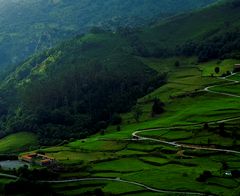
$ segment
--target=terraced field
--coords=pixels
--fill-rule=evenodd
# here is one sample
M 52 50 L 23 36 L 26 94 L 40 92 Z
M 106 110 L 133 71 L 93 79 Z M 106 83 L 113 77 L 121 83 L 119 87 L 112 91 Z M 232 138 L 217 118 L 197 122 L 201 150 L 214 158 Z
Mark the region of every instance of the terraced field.
M 177 194 L 176 191 L 185 194 L 202 195 L 200 194 L 235 195 L 239 194 L 240 181 L 224 174 L 226 170 L 225 165 L 227 165 L 227 170 L 240 169 L 240 154 L 197 149 L 190 149 L 183 146 L 176 146 L 148 140 L 131 140 L 133 131 L 154 127 L 169 127 L 179 125 L 184 125 L 185 127 L 174 129 L 162 129 L 140 133 L 142 137 L 154 138 L 170 142 L 175 142 L 188 145 L 193 145 L 201 147 L 226 149 L 238 151 L 239 149 L 240 140 L 233 138 L 234 128 L 239 127 L 238 122 L 240 103 L 238 98 L 215 94 L 203 91 L 204 88 L 210 85 L 221 84 L 225 84 L 225 81 L 210 77 L 201 77 L 202 72 L 208 72 L 203 65 L 191 68 L 193 61 L 190 65 L 186 64 L 180 68 L 175 72 L 170 72 L 168 83 L 149 95 L 139 100 L 139 104 L 143 109 L 144 113 L 139 123 L 135 123 L 132 118 L 131 113 L 123 115 L 124 122 L 121 126 L 121 131 L 117 131 L 115 127 L 110 127 L 104 135 L 96 135 L 84 140 L 78 140 L 59 147 L 40 149 L 48 155 L 55 157 L 60 163 L 67 167 L 69 172 L 61 174 L 61 179 L 81 179 L 84 181 L 70 182 L 61 182 L 53 184 L 54 189 L 68 195 L 76 195 L 100 189 L 108 193 L 126 195 L 133 195 L 137 193 L 141 195 Z M 154 97 L 160 97 L 166 104 L 165 108 L 166 112 L 160 116 L 154 118 L 150 117 L 151 105 L 150 99 Z M 142 60 L 150 66 L 155 66 L 156 70 L 161 71 L 162 60 L 152 59 L 146 59 Z M 219 135 L 219 120 L 234 118 L 225 123 L 225 128 L 226 136 Z M 204 182 L 200 182 L 196 180 L 204 171 L 210 171 L 213 175 Z M 166 70 L 171 66 L 175 59 L 168 59 L 164 69 Z M 105 180 L 89 180 L 92 178 L 109 178 L 113 181 Z M 130 182 L 142 184 L 154 190 L 150 190 Z M 208 130 L 204 128 L 204 122 L 209 122 Z M 235 79 L 239 77 L 237 74 L 228 78 Z M 227 65 L 226 71 L 232 71 L 229 65 Z M 233 88 L 237 91 L 238 87 L 233 84 Z M 166 192 L 158 192 L 156 191 L 168 191 Z M 120 188 L 124 185 L 124 189 Z
M 83 157 L 81 152 L 76 152 L 75 156 L 81 157 L 88 166 L 84 171 L 80 168 L 76 171 L 76 161 L 72 166 L 75 166 L 74 173 L 62 174 L 62 179 L 73 179 L 79 178 L 84 179 L 96 177 L 99 178 L 110 178 L 115 179 L 117 178 L 132 182 L 137 182 L 156 189 L 172 191 L 195 192 L 205 193 L 210 192 L 219 195 L 229 195 L 236 191 L 239 185 L 237 180 L 224 176 L 222 163 L 225 159 L 230 171 L 230 169 L 235 169 L 240 167 L 239 158 L 240 155 L 234 154 L 184 149 L 163 145 L 156 142 L 146 141 L 130 141 L 125 142 L 126 146 L 124 150 L 117 150 L 113 153 L 100 148 L 86 152 Z M 90 186 L 89 190 L 100 188 L 105 192 L 128 195 L 141 192 L 148 195 L 149 191 L 141 187 L 115 182 L 103 181 L 105 180 L 93 181 L 84 181 L 72 183 L 57 183 L 53 185 L 56 190 L 64 190 L 65 193 L 75 195 L 82 193 Z M 212 172 L 213 176 L 205 183 L 198 182 L 196 179 L 202 172 L 207 170 Z M 103 156 L 100 158 L 96 157 L 96 161 L 88 158 L 99 152 L 104 153 L 105 157 Z M 68 162 L 62 162 L 71 168 L 71 160 L 76 160 L 73 158 Z M 110 142 L 101 140 L 99 142 L 108 144 Z M 65 156 L 69 156 L 71 153 L 65 152 Z M 69 186 L 69 190 L 64 189 L 64 187 Z M 121 190 L 121 186 L 128 187 Z M 84 143 L 88 143 L 87 139 Z M 81 166 L 79 161 L 79 166 Z
M 144 112 L 139 123 L 135 122 L 131 113 L 121 115 L 123 119 L 121 130 L 117 131 L 116 126 L 109 127 L 103 135 L 97 134 L 83 140 L 77 140 L 61 146 L 46 148 L 41 148 L 41 151 L 54 158 L 66 169 L 61 172 L 58 180 L 50 183 L 53 189 L 60 193 L 67 195 L 77 195 L 96 192 L 101 190 L 107 193 L 123 195 L 182 195 L 200 195 L 204 194 L 219 195 L 239 195 L 240 180 L 225 175 L 226 171 L 240 169 L 240 154 L 228 152 L 205 150 L 200 148 L 225 149 L 239 152 L 240 139 L 238 138 L 240 103 L 239 98 L 203 91 L 207 86 L 218 85 L 218 89 L 210 89 L 216 91 L 225 92 L 226 81 L 213 77 L 203 77 L 201 73 L 209 73 L 209 64 L 195 65 L 195 59 L 180 59 L 182 67 L 172 68 L 176 58 L 162 60 L 154 59 L 141 59 L 147 64 L 160 72 L 164 71 L 168 72 L 168 83 L 138 101 Z M 165 102 L 165 113 L 156 117 L 151 117 L 152 98 L 157 97 Z M 138 136 L 153 139 L 132 140 L 132 134 L 137 130 L 149 129 L 156 126 L 155 130 L 138 133 Z M 201 182 L 196 179 L 205 171 L 210 171 L 212 175 L 206 181 Z M 232 67 L 227 63 L 234 62 L 229 60 L 222 63 L 226 71 L 232 71 Z M 222 119 L 227 119 L 224 125 L 224 135 L 219 134 L 220 125 Z M 238 85 L 231 85 L 231 93 L 238 92 Z M 240 75 L 234 75 L 227 79 L 239 80 Z M 190 149 L 187 145 L 195 146 L 195 149 Z M 219 65 L 218 61 L 213 67 Z M 208 122 L 208 127 L 203 126 Z M 180 128 L 170 128 L 176 126 Z M 168 71 L 174 69 L 176 71 Z M 167 142 L 159 142 L 158 140 Z

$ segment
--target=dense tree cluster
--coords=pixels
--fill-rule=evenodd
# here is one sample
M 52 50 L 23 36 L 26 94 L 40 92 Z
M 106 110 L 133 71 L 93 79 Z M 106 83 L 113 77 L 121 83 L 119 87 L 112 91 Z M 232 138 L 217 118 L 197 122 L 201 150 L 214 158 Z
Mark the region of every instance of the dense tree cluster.
M 49 196 L 56 195 L 52 189 L 48 184 L 44 183 L 39 183 L 22 179 L 20 179 L 15 182 L 11 182 L 4 186 L 4 194 L 7 195 L 34 195 L 39 196 L 44 195 Z
M 180 55 L 190 56 L 197 55 L 200 62 L 209 61 L 207 60 L 216 59 L 233 58 L 240 59 L 240 53 L 238 52 L 240 49 L 240 32 L 238 28 L 235 29 L 231 30 L 230 30 L 209 37 L 200 42 L 189 42 L 185 44 L 181 47 L 176 50 L 176 53 Z
M 189 41 L 181 45 L 176 47 L 175 49 L 171 48 L 167 48 L 159 47 L 157 43 L 154 42 L 146 46 L 143 40 L 138 36 L 141 35 L 141 31 L 137 30 L 131 30 L 124 28 L 118 29 L 130 42 L 136 54 L 145 57 L 153 57 L 162 58 L 171 56 L 175 55 L 184 56 L 197 56 L 199 61 L 199 62 L 203 62 L 214 59 L 220 59 L 231 58 L 240 59 L 240 52 L 239 54 L 240 46 L 240 30 L 236 27 L 232 27 L 230 23 L 225 22 L 225 27 L 228 31 L 223 31 L 217 30 L 213 32 L 210 32 L 202 38 L 197 40 Z M 176 62 L 174 66 L 179 67 L 179 62 Z
M 1 1 L 0 12 L 4 17 L 0 17 L 0 67 L 4 66 L 6 67 L 20 62 L 37 51 L 41 51 L 54 45 L 60 41 L 71 37 L 74 35 L 87 32 L 91 26 L 103 26 L 112 30 L 122 26 L 126 27 L 133 26 L 141 26 L 147 24 L 152 21 L 165 18 L 179 13 L 208 5 L 216 0 L 181 0 L 184 2 L 180 2 L 177 0 L 163 0 L 159 1 L 153 0 L 124 0 L 126 1 L 118 0 L 83 0 L 60 0 L 56 1 L 54 0 L 20 1 L 10 0 L 8 1 Z
M 23 131 L 33 132 L 39 135 L 40 143 L 44 145 L 54 144 L 58 144 L 66 139 L 75 138 L 83 138 L 90 134 L 97 132 L 101 132 L 106 128 L 108 124 L 117 125 L 121 124 L 122 120 L 118 114 L 130 111 L 138 98 L 150 92 L 165 82 L 166 78 L 165 74 L 160 75 L 129 54 L 133 50 L 127 45 L 123 45 L 120 36 L 109 33 L 98 32 L 88 41 L 82 41 L 85 37 L 80 36 L 73 40 L 65 43 L 56 48 L 38 55 L 27 61 L 11 75 L 7 79 L 6 85 L 1 92 L 2 102 L 0 99 L 0 106 L 2 137 L 7 134 Z M 119 46 L 115 44 L 106 43 L 119 41 Z M 104 40 L 100 41 L 92 41 L 96 38 Z M 126 52 L 121 48 L 128 48 Z M 113 46 L 116 50 L 111 50 Z

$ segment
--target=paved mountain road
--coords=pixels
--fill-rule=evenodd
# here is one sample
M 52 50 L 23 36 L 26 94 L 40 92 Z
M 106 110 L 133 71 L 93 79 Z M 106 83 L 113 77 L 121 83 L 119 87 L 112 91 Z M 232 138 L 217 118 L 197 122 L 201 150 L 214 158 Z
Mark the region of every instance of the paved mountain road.
M 40 181 L 38 182 L 51 183 L 67 183 L 71 182 L 92 181 L 109 181 L 125 183 L 135 185 L 143 188 L 150 191 L 163 194 L 194 195 L 210 195 L 206 193 L 205 193 L 186 191 L 180 191 L 164 190 L 153 188 L 138 182 L 124 180 L 119 178 L 76 178 L 78 179 L 60 180 L 44 181 Z M 132 134 L 133 138 L 137 138 L 140 140 L 146 140 L 153 141 L 173 146 L 194 149 L 222 152 L 240 154 L 240 152 L 238 151 L 231 150 L 227 149 L 221 149 L 204 147 L 193 145 L 182 144 L 175 142 L 170 142 L 162 140 L 146 137 L 141 136 L 139 135 L 140 133 L 149 132 L 157 130 L 175 129 L 182 128 L 190 126 L 199 126 L 203 124 L 187 124 L 189 125 L 175 126 L 169 127 L 155 128 L 151 128 L 135 131 Z M 231 74 L 231 75 L 227 77 L 221 78 L 222 79 L 229 82 L 227 84 L 215 85 L 204 88 L 203 91 L 205 91 L 211 93 L 222 95 L 233 97 L 240 98 L 240 96 L 232 94 L 213 91 L 213 90 L 210 89 L 215 87 L 232 84 L 236 84 L 240 83 L 239 81 L 231 80 L 227 78 L 236 74 Z M 213 124 L 227 122 L 234 120 L 240 119 L 240 115 L 239 117 L 225 119 L 211 122 L 209 122 L 209 124 Z M 5 174 L 0 174 L 0 176 L 5 177 L 16 179 L 18 178 L 17 176 Z
M 181 147 L 193 149 L 197 149 L 204 150 L 221 152 L 232 153 L 240 154 L 240 152 L 238 151 L 231 150 L 227 149 L 222 149 L 212 148 L 197 146 L 192 145 L 180 144 L 176 142 L 170 142 L 162 140 L 140 136 L 139 134 L 144 132 L 148 132 L 156 130 L 170 129 L 174 129 L 183 128 L 189 126 L 199 126 L 203 124 L 188 124 L 188 125 L 157 128 L 150 128 L 142 130 L 135 131 L 131 134 L 133 138 L 137 138 L 140 140 L 146 140 L 158 142 L 165 144 L 170 145 L 177 147 Z M 135 185 L 146 189 L 147 190 L 158 193 L 166 194 L 176 194 L 181 195 L 179 194 L 188 195 L 209 195 L 209 194 L 197 192 L 185 191 L 176 191 L 166 190 L 156 189 L 140 183 L 131 181 L 123 180 L 119 178 L 84 178 L 80 179 L 65 180 L 53 181 L 43 181 L 41 182 L 56 183 L 78 182 L 81 181 L 112 181 L 125 183 Z M 232 94 L 217 92 L 210 89 L 219 86 L 234 84 L 240 83 L 239 81 L 231 80 L 227 78 L 236 74 L 231 74 L 230 76 L 222 78 L 221 79 L 228 81 L 229 81 L 227 84 L 215 85 L 207 87 L 202 90 L 211 93 L 223 95 L 227 96 L 240 98 L 240 96 Z M 227 122 L 235 120 L 240 119 L 240 115 L 239 117 L 224 119 L 216 121 L 209 122 L 209 124 L 213 124 Z
M 132 181 L 129 181 L 118 178 L 83 178 L 81 179 L 64 180 L 54 181 L 41 181 L 39 182 L 52 183 L 64 183 L 73 182 L 90 181 L 109 181 L 125 183 L 135 185 L 141 187 L 145 189 L 153 192 L 165 194 L 164 193 L 170 194 L 187 195 L 206 195 L 206 193 L 195 192 L 187 191 L 176 191 L 166 190 L 156 189 L 148 186 L 141 183 L 136 182 Z
M 209 90 L 212 88 L 221 86 L 225 86 L 233 84 L 237 84 L 240 83 L 240 81 L 239 81 L 228 79 L 230 77 L 236 75 L 236 73 L 232 73 L 232 74 L 226 77 L 221 77 L 220 79 L 227 81 L 229 82 L 225 84 L 214 85 L 206 87 L 203 91 L 205 91 L 211 93 L 222 95 L 233 97 L 240 98 L 240 96 L 239 95 L 235 95 L 233 94 L 220 92 L 212 90 Z
M 170 127 L 150 128 L 136 131 L 132 133 L 132 137 L 141 140 L 146 140 L 158 142 L 164 144 L 170 145 L 176 147 L 180 147 L 192 149 L 205 150 L 211 151 L 222 152 L 231 153 L 240 154 L 240 151 L 231 150 L 227 149 L 221 149 L 217 148 L 203 147 L 195 145 L 179 144 L 181 143 L 174 142 L 170 142 L 163 140 L 146 137 L 145 137 L 138 135 L 145 132 L 149 132 L 159 130 L 177 129 L 192 126 L 190 127 L 196 126 L 200 126 L 203 124 L 187 124 L 189 125 L 175 126 Z M 229 79 L 228 78 L 234 75 L 236 75 L 236 73 L 232 73 L 232 74 L 226 77 L 221 77 L 220 79 L 227 81 L 229 83 L 216 85 L 209 86 L 203 89 L 203 91 L 205 91 L 211 93 L 222 95 L 233 97 L 240 98 L 240 96 L 232 94 L 219 92 L 211 90 L 211 88 L 222 86 L 224 86 L 232 84 L 236 84 L 240 83 L 240 81 Z M 223 120 L 213 121 L 208 123 L 209 125 L 213 124 L 217 124 L 225 122 L 229 122 L 231 121 L 240 119 L 240 117 L 233 117 L 235 118 L 221 119 Z

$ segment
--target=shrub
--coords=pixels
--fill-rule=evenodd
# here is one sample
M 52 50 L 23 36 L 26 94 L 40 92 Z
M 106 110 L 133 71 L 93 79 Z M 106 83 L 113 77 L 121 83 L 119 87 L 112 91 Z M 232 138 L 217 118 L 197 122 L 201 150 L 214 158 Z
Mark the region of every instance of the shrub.
M 205 123 L 204 126 L 204 130 L 208 130 L 209 128 L 209 127 L 208 123 Z
M 115 114 L 112 116 L 111 123 L 113 125 L 118 125 L 122 123 L 122 119 L 120 115 L 119 114 Z
M 219 67 L 215 67 L 215 72 L 217 75 L 220 71 L 220 68 Z
M 133 116 L 133 118 L 137 121 L 135 122 L 139 122 L 141 115 L 142 117 L 143 112 L 140 106 L 139 105 L 135 105 L 137 106 L 134 106 L 132 110 Z
M 121 127 L 118 125 L 116 128 L 116 129 L 118 132 L 121 131 Z
M 206 182 L 208 178 L 209 179 L 211 176 L 212 178 L 212 173 L 209 171 L 204 171 L 196 180 L 199 182 Z
M 106 129 L 108 125 L 105 121 L 100 121 L 96 124 L 96 128 L 97 130 Z
M 164 108 L 163 108 L 165 104 L 161 101 L 159 99 L 155 99 L 152 107 L 152 116 L 156 115 L 157 114 L 162 114 L 164 112 Z
M 174 65 L 175 67 L 179 67 L 180 66 L 180 62 L 178 61 L 176 61 Z

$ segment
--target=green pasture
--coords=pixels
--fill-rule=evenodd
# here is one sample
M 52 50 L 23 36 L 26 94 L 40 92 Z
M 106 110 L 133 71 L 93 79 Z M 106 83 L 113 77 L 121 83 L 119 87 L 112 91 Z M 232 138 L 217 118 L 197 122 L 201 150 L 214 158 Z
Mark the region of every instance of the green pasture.
M 240 81 L 240 74 L 238 73 L 236 73 L 236 74 L 230 77 L 228 77 L 228 79 L 237 80 L 235 81 Z
M 118 151 L 124 149 L 126 145 L 127 144 L 122 141 L 118 141 L 106 140 L 99 140 L 97 141 L 93 138 L 90 139 L 77 141 L 68 144 L 69 147 L 79 149 L 79 148 L 85 150 L 89 150 L 89 151 L 93 150 L 93 151 L 97 149 L 100 151 Z
M 85 139 L 73 141 L 61 146 L 42 148 L 40 150 L 53 157 L 63 166 L 69 168 L 69 172 L 63 172 L 60 176 L 65 179 L 88 177 L 96 177 L 119 178 L 126 180 L 142 183 L 153 188 L 176 191 L 193 191 L 216 194 L 217 195 L 233 195 L 237 193 L 240 182 L 232 178 L 225 177 L 222 170 L 222 162 L 225 161 L 230 169 L 240 169 L 239 159 L 238 155 L 198 150 L 184 149 L 174 147 L 150 141 L 131 141 L 132 133 L 137 130 L 154 127 L 166 127 L 178 125 L 189 125 L 188 127 L 176 129 L 161 129 L 142 133 L 139 135 L 184 143 L 201 145 L 219 145 L 226 148 L 232 145 L 233 141 L 230 137 L 222 137 L 218 134 L 203 129 L 204 122 L 210 122 L 239 116 L 240 109 L 240 99 L 236 97 L 232 97 L 205 92 L 201 90 L 210 85 L 223 84 L 226 82 L 215 77 L 202 77 L 202 74 L 206 75 L 210 74 L 215 65 L 209 66 L 212 62 L 196 65 L 196 58 L 187 59 L 174 57 L 167 59 L 140 59 L 143 63 L 148 65 L 159 72 L 168 72 L 168 82 L 164 85 L 137 101 L 144 112 L 139 122 L 135 122 L 132 113 L 122 114 L 123 121 L 120 126 L 121 130 L 117 131 L 116 126 L 111 126 L 106 130 L 104 134 L 97 134 Z M 59 184 L 52 185 L 57 192 L 67 195 L 79 195 L 88 192 L 92 192 L 96 189 L 100 189 L 107 193 L 127 195 L 135 194 L 144 195 L 153 195 L 155 194 L 140 187 L 123 183 L 106 181 L 92 182 L 82 182 Z M 151 117 L 152 99 L 158 97 L 165 103 L 165 112 L 159 116 Z M 205 182 L 199 182 L 195 179 L 204 171 L 210 171 L 214 176 L 210 178 Z M 233 59 L 228 61 L 215 62 L 218 66 L 226 67 L 221 70 L 224 72 L 230 68 L 230 64 L 234 63 Z M 238 123 L 238 119 L 231 122 L 227 123 L 227 130 L 231 131 L 234 126 Z M 238 85 L 232 85 L 230 90 L 234 93 L 238 91 Z M 226 86 L 222 86 L 218 90 L 224 93 Z M 180 66 L 175 68 L 174 63 L 179 60 Z M 191 125 L 196 123 L 200 123 L 198 127 Z M 217 125 L 211 125 L 211 127 L 217 127 Z M 237 75 L 231 77 L 237 78 Z M 240 141 L 235 142 L 238 145 Z M 72 170 L 73 167 L 78 170 Z
M 202 76 L 222 76 L 222 75 L 227 73 L 228 72 L 232 72 L 234 69 L 234 65 L 239 63 L 239 60 L 229 59 L 225 60 L 215 60 L 208 62 L 204 63 L 199 66 L 202 71 Z M 219 67 L 220 71 L 219 73 L 216 73 L 215 70 L 216 67 Z
M 8 153 L 21 152 L 25 151 L 30 150 L 33 148 L 36 148 L 38 145 L 38 141 L 36 135 L 35 135 L 31 133 L 24 132 L 20 132 L 20 133 L 13 134 L 1 139 L 0 142 L 0 153 Z
M 240 84 L 229 84 L 231 85 L 227 85 L 215 87 L 210 89 L 211 90 L 218 92 L 221 92 L 230 94 L 240 96 Z

